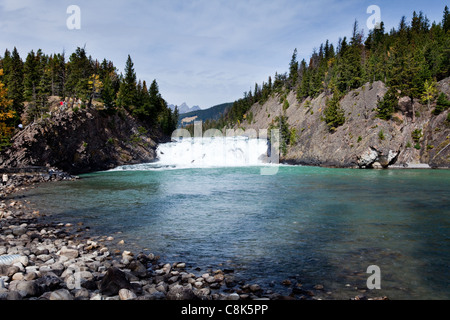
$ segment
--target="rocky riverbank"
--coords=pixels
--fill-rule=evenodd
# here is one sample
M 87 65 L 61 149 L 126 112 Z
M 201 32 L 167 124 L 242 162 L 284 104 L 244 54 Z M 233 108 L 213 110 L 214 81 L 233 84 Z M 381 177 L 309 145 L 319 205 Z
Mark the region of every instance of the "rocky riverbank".
M 282 284 L 291 292 L 288 296 L 280 294 L 254 283 L 249 283 L 239 278 L 232 268 L 217 269 L 195 267 L 183 262 L 161 262 L 159 257 L 152 253 L 133 253 L 127 250 L 125 242 L 108 235 L 88 236 L 89 226 L 82 223 L 74 224 L 69 221 L 55 222 L 45 218 L 45 212 L 30 209 L 32 204 L 25 198 L 15 192 L 44 181 L 64 180 L 77 178 L 61 173 L 50 172 L 49 174 L 19 175 L 11 175 L 6 186 L 0 186 L 0 300 L 200 300 L 302 300 L 325 299 L 331 294 L 320 284 L 310 288 L 305 288 L 295 281 L 285 280 Z M 356 300 L 367 299 L 363 296 L 356 296 Z

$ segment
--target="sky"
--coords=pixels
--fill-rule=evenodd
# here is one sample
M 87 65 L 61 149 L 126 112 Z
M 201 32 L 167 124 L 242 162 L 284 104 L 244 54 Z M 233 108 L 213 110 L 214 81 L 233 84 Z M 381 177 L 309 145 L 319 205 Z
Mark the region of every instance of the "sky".
M 380 9 L 381 19 L 385 24 L 387 31 L 397 26 L 403 14 L 410 21 L 413 11 L 422 11 L 432 21 L 441 22 L 445 5 L 450 5 L 448 0 L 378 0 L 164 0 L 117 0 L 113 1 L 95 0 L 62 0 L 58 1 L 42 0 L 0 0 L 0 56 L 7 49 L 17 48 L 24 61 L 29 51 L 41 49 L 47 54 L 66 52 L 66 58 L 78 47 L 85 47 L 88 54 L 95 59 L 113 61 L 119 72 L 123 72 L 127 56 L 131 55 L 138 78 L 149 83 L 156 79 L 163 97 L 170 104 L 181 105 L 184 101 L 190 106 L 197 105 L 204 109 L 226 102 L 232 102 L 242 97 L 244 92 L 251 90 L 256 82 L 260 84 L 274 74 L 287 72 L 294 49 L 298 49 L 298 60 L 309 59 L 311 53 L 327 40 L 336 45 L 340 37 L 351 36 L 355 18 L 367 36 L 368 32 L 367 22 L 374 12 L 367 13 L 368 6 L 377 5 Z M 73 11 L 68 9 L 72 4 L 79 8 L 79 15 Z M 73 28 L 75 22 L 79 21 L 79 28 Z

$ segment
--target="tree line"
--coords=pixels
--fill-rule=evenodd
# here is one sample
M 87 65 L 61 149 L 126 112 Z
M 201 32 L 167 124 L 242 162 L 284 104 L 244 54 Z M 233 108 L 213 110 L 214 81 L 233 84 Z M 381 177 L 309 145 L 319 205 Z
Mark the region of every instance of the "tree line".
M 255 83 L 255 89 L 244 93 L 244 97 L 236 101 L 228 113 L 210 126 L 220 128 L 242 122 L 252 105 L 258 102 L 262 105 L 271 96 L 278 95 L 282 97 L 289 91 L 296 92 L 298 101 L 302 103 L 308 98 L 315 98 L 322 93 L 333 94 L 334 98 L 328 100 L 324 119 L 329 125 L 331 131 L 345 122 L 345 118 L 339 106 L 339 99 L 351 90 L 358 88 L 368 82 L 383 81 L 389 89 L 383 101 L 379 103 L 377 113 L 380 118 L 389 120 L 397 107 L 399 98 L 406 96 L 412 100 L 418 98 L 430 104 L 430 99 L 437 99 L 432 93 L 436 82 L 450 76 L 450 15 L 448 6 L 445 6 L 442 22 L 431 24 L 424 12 L 414 12 L 410 22 L 403 16 L 398 27 L 387 32 L 383 21 L 365 37 L 364 31 L 360 30 L 357 20 L 353 25 L 352 36 L 340 38 L 336 46 L 327 41 L 314 50 L 309 60 L 298 61 L 296 48 L 289 64 L 289 71 L 283 74 L 276 73 L 274 78 L 270 77 L 260 85 Z M 411 117 L 415 117 L 414 111 Z
M 21 58 L 16 47 L 11 52 L 7 49 L 0 60 L 0 144 L 6 144 L 17 126 L 22 123 L 27 124 L 47 113 L 49 109 L 49 97 L 56 96 L 67 103 L 67 107 L 73 107 L 76 101 L 81 101 L 82 106 L 91 107 L 94 101 L 100 102 L 107 113 L 112 114 L 124 110 L 151 126 L 159 126 L 165 134 L 169 134 L 176 129 L 178 120 L 178 110 L 172 112 L 159 92 L 158 84 L 155 79 L 148 88 L 146 81 L 137 80 L 132 59 L 128 56 L 124 73 L 120 73 L 111 61 L 104 59 L 100 62 L 87 55 L 85 48 L 78 48 L 67 58 L 64 52 L 56 54 L 47 55 L 40 50 L 29 52 L 25 60 Z

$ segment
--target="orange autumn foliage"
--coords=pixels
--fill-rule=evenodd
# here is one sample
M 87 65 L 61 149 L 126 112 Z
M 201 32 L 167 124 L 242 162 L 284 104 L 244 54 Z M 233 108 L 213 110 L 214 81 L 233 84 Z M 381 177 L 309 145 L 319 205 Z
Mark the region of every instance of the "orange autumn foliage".
M 9 121 L 15 117 L 16 113 L 12 110 L 10 108 L 12 104 L 12 100 L 8 99 L 7 94 L 8 96 L 8 91 L 4 84 L 0 80 L 0 144 L 7 142 L 12 135 L 14 130 L 14 127 L 9 126 Z M 0 76 L 3 76 L 3 69 L 0 69 Z

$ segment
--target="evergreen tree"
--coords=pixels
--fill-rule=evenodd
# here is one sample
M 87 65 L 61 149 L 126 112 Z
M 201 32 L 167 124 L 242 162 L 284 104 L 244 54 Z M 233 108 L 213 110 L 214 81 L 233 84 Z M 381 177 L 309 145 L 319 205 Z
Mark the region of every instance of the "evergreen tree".
M 105 109 L 111 113 L 114 113 L 116 110 L 116 105 L 115 103 L 116 99 L 116 95 L 114 90 L 112 81 L 110 76 L 105 76 L 104 79 L 104 84 L 103 89 L 101 93 L 101 97 L 103 101 Z
M 332 98 L 327 100 L 326 104 L 326 108 L 324 110 L 325 121 L 328 126 L 330 131 L 332 132 L 336 131 L 337 128 L 341 126 L 345 123 L 345 115 L 343 110 L 340 105 L 340 97 L 341 95 L 337 88 L 335 88 Z
M 450 30 L 450 14 L 448 6 L 445 6 L 443 19 L 442 24 L 443 29 L 445 33 L 449 32 Z
M 22 115 L 23 110 L 24 94 L 23 96 L 24 87 L 23 83 L 24 79 L 23 62 L 16 48 L 14 48 L 11 57 L 10 66 L 9 72 L 7 77 L 8 79 L 8 96 L 12 101 L 12 107 L 18 116 Z
M 121 106 L 122 106 L 131 112 L 136 106 L 136 99 L 137 93 L 136 88 L 137 84 L 137 80 L 136 74 L 134 68 L 134 64 L 129 54 L 128 57 L 125 68 L 125 75 L 120 85 L 119 93 Z
M 438 98 L 436 103 L 436 107 L 434 111 L 433 112 L 434 115 L 438 115 L 449 108 L 450 108 L 450 101 L 449 101 L 444 93 L 441 93 Z
M 24 67 L 24 97 L 26 101 L 30 101 L 35 102 L 36 100 L 36 89 L 41 78 L 40 73 L 40 56 L 36 56 L 33 50 L 28 55 L 25 62 Z
M 390 120 L 392 116 L 395 111 L 395 109 L 398 104 L 398 98 L 392 88 L 390 88 L 382 100 L 378 102 L 378 105 L 376 110 L 377 112 L 377 117 L 384 120 Z
M 69 59 L 68 70 L 68 74 L 65 89 L 67 95 L 74 99 L 78 98 L 85 101 L 89 99 L 90 94 L 89 85 L 89 77 L 93 74 L 93 70 L 90 59 L 87 56 L 85 49 L 78 47 L 75 52 L 71 55 Z
M 299 64 L 297 60 L 297 49 L 295 49 L 289 66 L 289 80 L 290 88 L 294 88 L 297 86 L 298 78 L 298 74 Z

